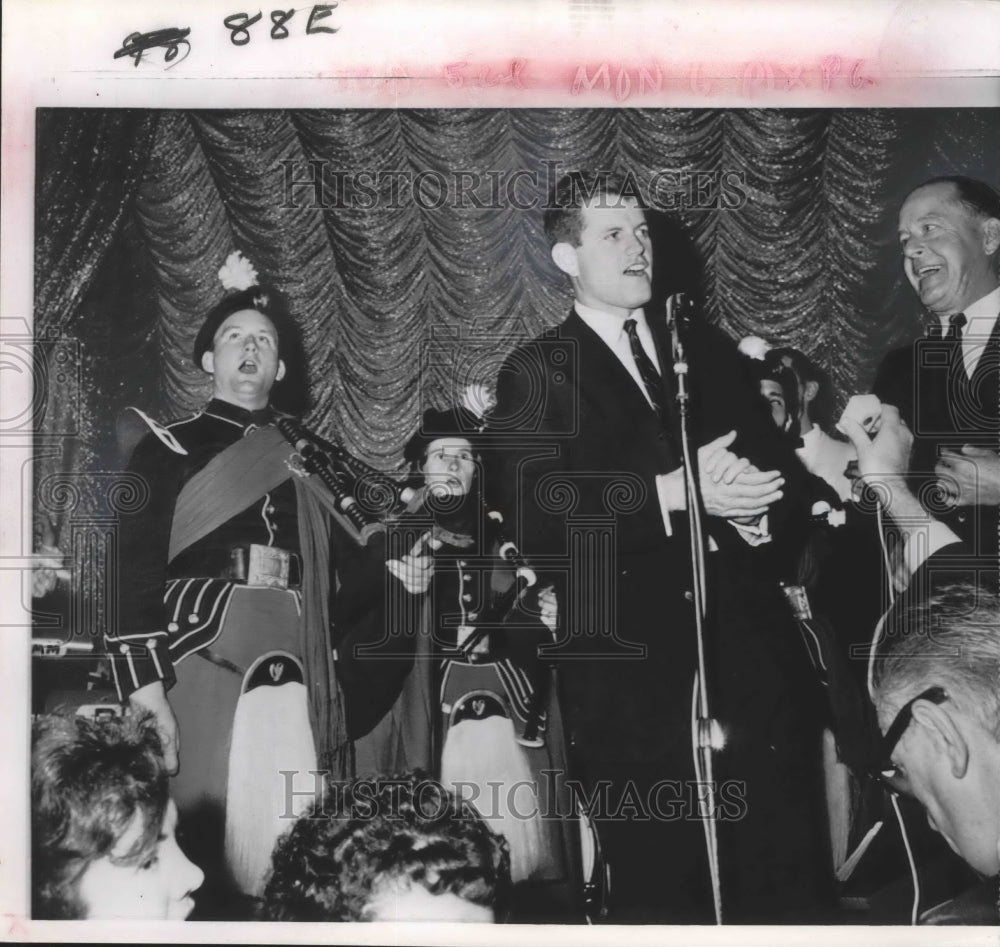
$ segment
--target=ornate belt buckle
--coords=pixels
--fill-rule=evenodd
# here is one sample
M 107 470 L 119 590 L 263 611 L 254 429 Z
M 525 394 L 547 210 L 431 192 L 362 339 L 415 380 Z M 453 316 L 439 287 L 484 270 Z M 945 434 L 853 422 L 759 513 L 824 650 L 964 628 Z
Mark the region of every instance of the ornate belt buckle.
M 247 586 L 281 589 L 287 589 L 289 584 L 289 570 L 291 553 L 279 548 L 258 544 L 251 544 L 249 548 L 249 558 L 246 581 Z

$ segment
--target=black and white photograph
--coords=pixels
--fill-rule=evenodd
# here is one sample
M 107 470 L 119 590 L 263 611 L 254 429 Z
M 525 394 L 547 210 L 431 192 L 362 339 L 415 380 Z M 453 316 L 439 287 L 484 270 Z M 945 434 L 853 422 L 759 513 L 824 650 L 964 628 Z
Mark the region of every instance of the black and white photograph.
M 752 99 L 710 108 L 590 104 L 602 88 L 622 93 L 622 72 L 592 64 L 575 70 L 589 104 L 405 103 L 395 107 L 283 105 L 277 96 L 183 107 L 38 98 L 13 155 L 31 186 L 32 227 L 13 258 L 30 287 L 31 313 L 5 311 L 1 374 L 30 380 L 30 398 L 4 411 L 5 506 L 26 536 L 4 550 L 19 578 L 25 626 L 24 703 L 11 702 L 23 746 L 12 806 L 24 806 L 25 924 L 60 921 L 180 921 L 208 936 L 295 938 L 296 924 L 381 923 L 384 939 L 516 925 L 502 941 L 585 937 L 682 936 L 686 925 L 794 929 L 997 925 L 1000 865 L 1000 526 L 1000 110 L 977 106 L 779 107 Z M 225 20 L 232 47 L 286 30 L 334 30 L 337 4 Z M 198 41 L 180 30 L 118 31 L 117 68 L 170 64 Z M 480 70 L 453 60 L 443 81 L 513 91 L 531 78 L 530 60 Z M 845 57 L 798 81 L 876 84 L 871 68 Z M 630 91 L 660 81 L 645 67 L 624 78 Z M 333 943 L 359 935 L 309 926 Z

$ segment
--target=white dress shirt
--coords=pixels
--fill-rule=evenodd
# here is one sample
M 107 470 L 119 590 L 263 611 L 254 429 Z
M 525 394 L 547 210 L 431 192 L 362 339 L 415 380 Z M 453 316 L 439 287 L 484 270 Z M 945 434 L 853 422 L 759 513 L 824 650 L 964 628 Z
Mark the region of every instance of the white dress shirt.
M 632 311 L 624 318 L 586 306 L 577 301 L 574 306 L 577 313 L 587 326 L 597 334 L 631 375 L 647 402 L 652 406 L 652 403 L 633 356 L 630 340 L 624 325 L 628 318 L 636 322 L 637 334 L 643 349 L 656 369 L 662 374 L 652 334 L 641 307 Z
M 991 292 L 964 309 L 966 324 L 962 331 L 962 345 L 964 366 L 967 374 L 971 379 L 1000 315 L 1000 285 Z M 940 318 L 943 330 L 948 330 L 950 316 Z

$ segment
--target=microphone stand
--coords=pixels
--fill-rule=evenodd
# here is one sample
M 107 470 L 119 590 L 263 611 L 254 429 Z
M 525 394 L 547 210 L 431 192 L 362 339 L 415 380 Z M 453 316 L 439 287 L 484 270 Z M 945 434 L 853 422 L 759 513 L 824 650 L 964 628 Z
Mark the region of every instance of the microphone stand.
M 667 298 L 666 309 L 667 324 L 671 333 L 673 372 L 678 381 L 676 398 L 680 427 L 680 441 L 689 525 L 698 662 L 694 692 L 692 696 L 692 744 L 697 779 L 705 791 L 699 801 L 708 854 L 716 923 L 722 924 L 722 907 L 713 762 L 713 752 L 722 748 L 724 741 L 720 725 L 710 714 L 707 686 L 705 643 L 706 589 L 705 542 L 702 521 L 702 500 L 692 457 L 689 427 L 689 394 L 687 380 L 689 368 L 682 343 L 679 325 L 690 305 L 686 293 L 677 293 Z M 665 371 L 662 375 L 665 396 L 668 404 L 671 393 Z

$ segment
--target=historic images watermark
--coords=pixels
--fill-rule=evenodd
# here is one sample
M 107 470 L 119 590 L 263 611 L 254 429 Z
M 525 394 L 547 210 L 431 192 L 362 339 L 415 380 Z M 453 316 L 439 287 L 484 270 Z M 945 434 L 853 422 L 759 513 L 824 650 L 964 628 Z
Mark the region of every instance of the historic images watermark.
M 334 166 L 329 160 L 319 158 L 306 160 L 282 159 L 276 171 L 282 175 L 283 208 L 313 207 L 359 210 L 387 209 L 394 210 L 415 206 L 422 210 L 453 209 L 487 209 L 546 210 L 555 184 L 566 169 L 557 161 L 542 161 L 541 168 L 420 170 L 379 168 L 345 169 Z M 749 198 L 745 172 L 736 170 L 662 168 L 643 175 L 630 170 L 621 173 L 625 181 L 619 197 L 598 196 L 598 201 L 634 199 L 646 208 L 663 211 L 694 210 L 733 210 L 743 207 Z M 580 185 L 584 200 L 600 192 L 600 179 L 615 172 L 601 170 L 589 190 Z
M 579 779 L 567 778 L 561 770 L 541 769 L 532 779 L 512 781 L 460 781 L 447 785 L 428 777 L 417 785 L 411 800 L 429 818 L 444 817 L 450 809 L 448 792 L 475 806 L 487 822 L 511 816 L 519 820 L 572 818 L 581 813 L 596 821 L 616 820 L 678 822 L 712 818 L 727 822 L 741 821 L 747 814 L 746 785 L 742 780 L 713 781 L 662 779 L 648 787 L 641 787 L 631 780 L 620 784 L 601 779 L 587 789 Z M 315 801 L 307 817 L 317 819 L 336 817 L 361 820 L 403 818 L 402 809 L 397 810 L 403 791 L 411 786 L 408 778 L 381 777 L 356 783 L 330 779 L 324 771 L 301 772 L 289 770 L 278 774 L 283 781 L 284 809 L 279 818 L 296 819 L 295 799 L 306 797 Z

